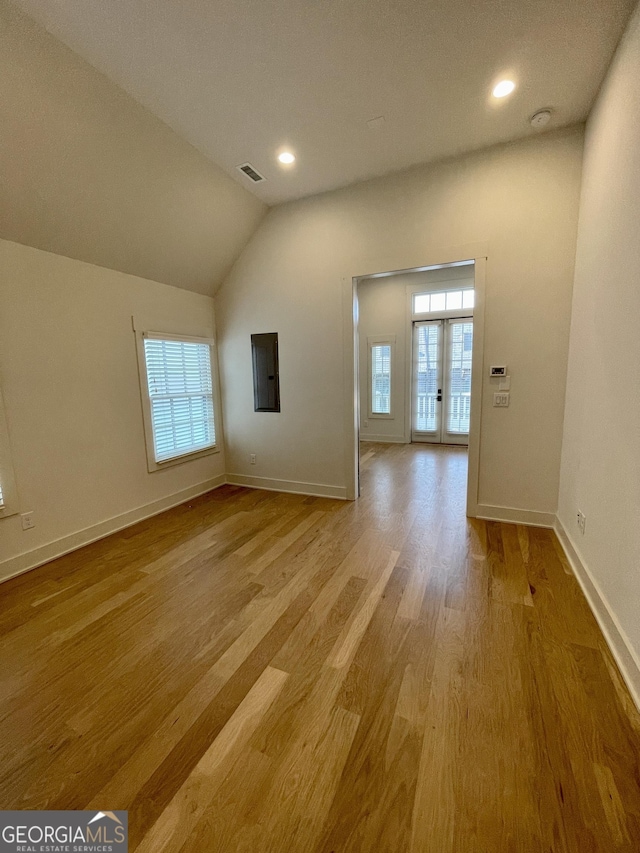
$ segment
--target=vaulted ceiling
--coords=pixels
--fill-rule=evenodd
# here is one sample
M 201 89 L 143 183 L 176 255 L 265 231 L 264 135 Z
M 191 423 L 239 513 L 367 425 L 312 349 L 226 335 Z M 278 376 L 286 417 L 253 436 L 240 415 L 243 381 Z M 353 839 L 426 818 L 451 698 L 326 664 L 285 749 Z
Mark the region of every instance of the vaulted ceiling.
M 585 120 L 635 0 L 152 0 L 17 0 L 16 4 L 269 205 L 315 193 L 425 162 L 535 133 L 529 123 L 530 114 L 542 107 L 553 108 L 549 129 Z M 518 84 L 512 96 L 499 101 L 491 97 L 492 84 L 506 76 Z M 267 178 L 254 185 L 234 167 L 248 161 Z M 298 157 L 292 167 L 279 166 L 275 155 L 286 147 Z

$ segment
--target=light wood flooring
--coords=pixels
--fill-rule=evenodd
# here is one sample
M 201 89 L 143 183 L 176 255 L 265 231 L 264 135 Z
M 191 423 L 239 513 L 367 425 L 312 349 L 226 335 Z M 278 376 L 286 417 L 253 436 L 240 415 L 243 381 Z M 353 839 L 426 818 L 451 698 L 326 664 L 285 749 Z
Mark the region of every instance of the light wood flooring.
M 229 853 L 601 853 L 640 851 L 640 721 L 552 531 L 465 519 L 466 451 L 419 445 L 363 445 L 362 499 L 353 503 L 225 487 L 0 586 L 0 809 L 129 809 L 130 850 Z

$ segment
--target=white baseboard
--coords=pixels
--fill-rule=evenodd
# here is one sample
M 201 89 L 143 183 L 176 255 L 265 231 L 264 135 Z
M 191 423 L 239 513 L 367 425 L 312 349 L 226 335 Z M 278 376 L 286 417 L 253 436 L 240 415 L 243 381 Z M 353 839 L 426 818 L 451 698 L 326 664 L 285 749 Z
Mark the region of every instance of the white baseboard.
M 347 496 L 346 487 L 276 479 L 238 474 L 227 474 L 226 482 L 230 484 L 258 489 L 321 497 L 328 497 L 346 500 Z
M 478 504 L 475 517 L 485 520 L 522 524 L 529 526 L 548 528 L 554 528 L 555 517 L 554 513 L 542 512 L 508 507 Z
M 382 435 L 360 432 L 360 441 L 363 442 L 390 443 L 408 443 L 404 436 L 398 436 Z
M 573 541 L 566 531 L 560 519 L 556 517 L 554 529 L 562 547 L 614 658 L 636 706 L 640 712 L 640 662 L 626 634 L 620 625 L 614 612 L 591 572 L 586 565 Z
M 0 582 L 7 580 L 116 532 L 174 507 L 225 484 L 225 474 L 215 477 L 167 497 L 155 501 L 58 539 L 27 552 L 0 562 Z

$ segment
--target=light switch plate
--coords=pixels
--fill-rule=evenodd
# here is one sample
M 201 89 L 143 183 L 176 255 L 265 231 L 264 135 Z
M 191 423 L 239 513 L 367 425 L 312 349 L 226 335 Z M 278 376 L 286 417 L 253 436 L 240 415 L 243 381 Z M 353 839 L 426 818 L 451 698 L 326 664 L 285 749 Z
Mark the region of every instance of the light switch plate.
M 510 394 L 507 392 L 495 392 L 493 396 L 493 407 L 508 407 L 509 405 Z

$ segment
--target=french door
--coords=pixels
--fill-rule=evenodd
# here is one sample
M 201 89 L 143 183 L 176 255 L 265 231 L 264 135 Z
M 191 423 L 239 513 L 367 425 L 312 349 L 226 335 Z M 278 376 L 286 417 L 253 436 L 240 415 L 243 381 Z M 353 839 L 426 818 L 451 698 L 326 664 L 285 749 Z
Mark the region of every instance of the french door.
M 419 321 L 413 324 L 412 421 L 412 441 L 423 442 L 468 445 L 470 411 L 473 326 L 473 318 L 462 318 Z

